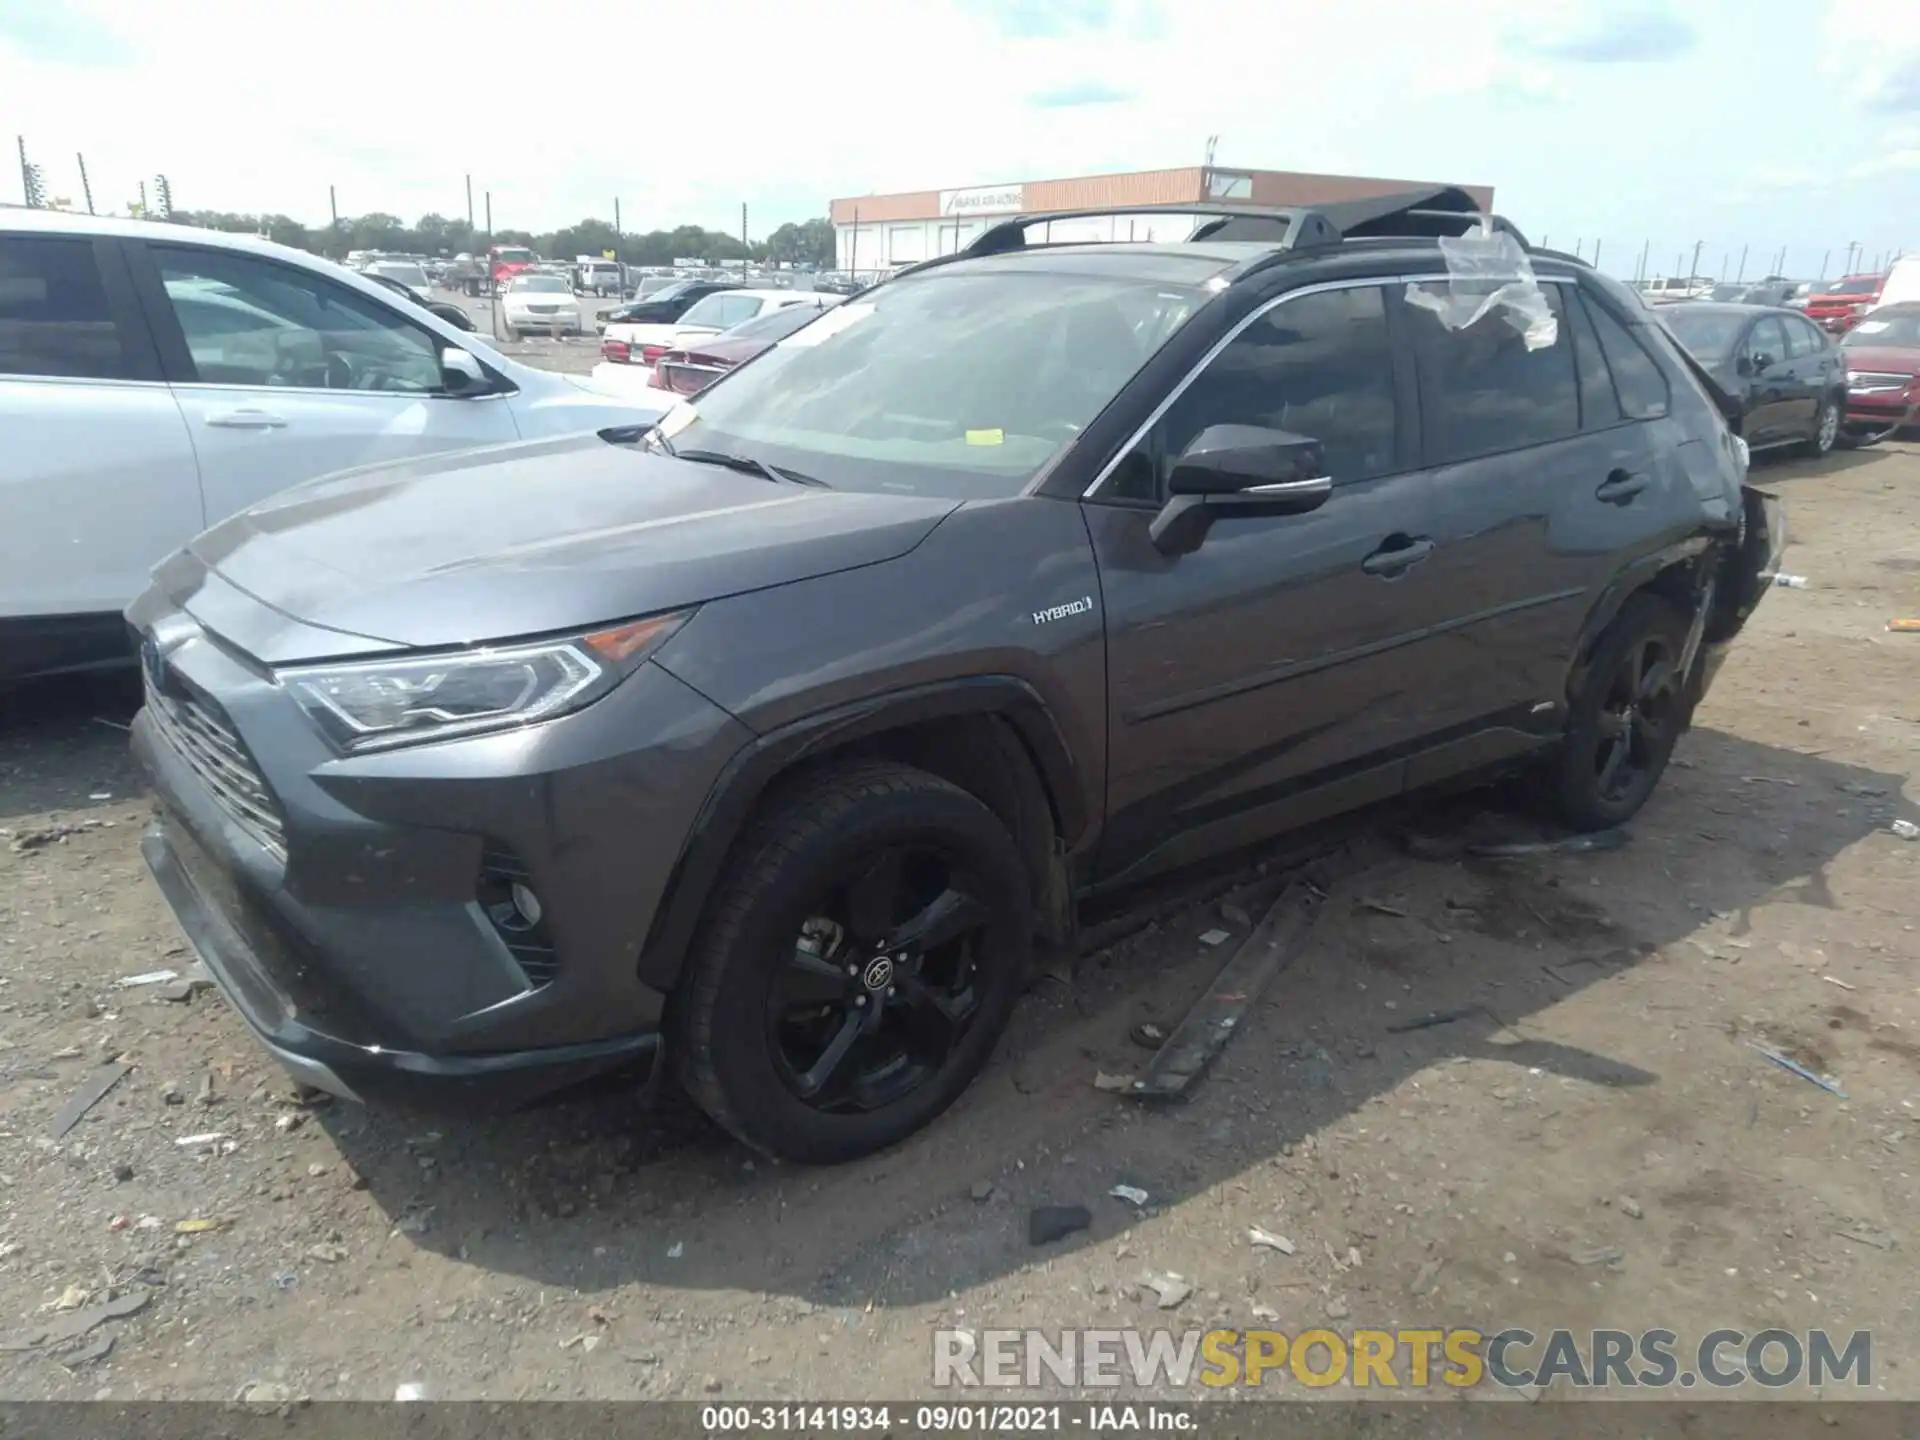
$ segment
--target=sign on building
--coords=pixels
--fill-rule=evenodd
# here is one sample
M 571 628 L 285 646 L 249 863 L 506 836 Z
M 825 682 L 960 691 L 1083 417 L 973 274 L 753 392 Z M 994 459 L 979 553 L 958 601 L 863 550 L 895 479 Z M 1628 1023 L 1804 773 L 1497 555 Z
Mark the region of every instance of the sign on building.
M 944 191 L 940 195 L 940 214 L 945 217 L 953 217 L 1005 213 L 1020 213 L 1024 208 L 1024 186 L 1017 184 Z

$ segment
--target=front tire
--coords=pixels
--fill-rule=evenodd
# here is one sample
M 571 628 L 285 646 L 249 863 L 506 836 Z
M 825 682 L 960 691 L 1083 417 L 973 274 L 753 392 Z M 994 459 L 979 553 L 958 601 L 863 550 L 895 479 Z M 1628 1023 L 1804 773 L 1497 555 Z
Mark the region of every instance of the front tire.
M 1026 870 L 1013 837 L 988 808 L 972 795 L 924 771 L 891 762 L 863 762 L 821 770 L 785 789 L 742 837 L 709 907 L 676 998 L 672 1038 L 682 1085 L 717 1123 L 757 1151 L 804 1163 L 834 1163 L 879 1151 L 928 1124 L 955 1100 L 989 1059 L 1023 985 L 1031 945 L 1032 905 Z
M 1554 792 L 1561 818 L 1576 831 L 1600 830 L 1624 824 L 1636 814 L 1653 791 L 1687 722 L 1686 678 L 1679 670 L 1689 628 L 1686 617 L 1666 598 L 1645 592 L 1631 597 L 1596 646 L 1582 686 L 1571 707 L 1568 731 L 1556 764 Z

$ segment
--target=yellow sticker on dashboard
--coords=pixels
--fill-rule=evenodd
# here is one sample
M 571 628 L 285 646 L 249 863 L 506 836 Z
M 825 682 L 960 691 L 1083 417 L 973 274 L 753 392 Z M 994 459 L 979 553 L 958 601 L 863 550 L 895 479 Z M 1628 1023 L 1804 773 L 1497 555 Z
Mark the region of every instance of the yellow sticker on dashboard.
M 990 429 L 971 429 L 966 432 L 966 444 L 973 446 L 998 446 L 1004 444 L 1004 430 L 999 428 Z

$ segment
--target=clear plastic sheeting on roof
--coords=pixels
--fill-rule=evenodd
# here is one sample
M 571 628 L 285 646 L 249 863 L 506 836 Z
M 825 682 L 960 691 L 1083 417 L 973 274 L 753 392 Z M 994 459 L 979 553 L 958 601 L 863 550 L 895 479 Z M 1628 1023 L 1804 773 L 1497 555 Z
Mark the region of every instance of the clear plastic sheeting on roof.
M 1557 321 L 1520 242 L 1504 231 L 1485 230 L 1461 236 L 1440 238 L 1438 244 L 1449 275 L 1445 282 L 1414 282 L 1407 287 L 1406 302 L 1433 312 L 1449 329 L 1466 330 L 1494 311 L 1521 333 L 1528 351 L 1551 347 L 1557 339 Z

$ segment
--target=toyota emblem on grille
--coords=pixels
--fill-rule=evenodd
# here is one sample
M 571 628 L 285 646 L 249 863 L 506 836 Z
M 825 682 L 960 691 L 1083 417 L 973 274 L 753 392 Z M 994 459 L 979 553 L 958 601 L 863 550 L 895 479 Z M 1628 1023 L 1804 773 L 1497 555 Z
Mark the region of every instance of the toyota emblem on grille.
M 862 978 L 867 989 L 871 991 L 879 991 L 884 989 L 891 983 L 894 972 L 894 963 L 891 958 L 883 956 L 872 961 L 867 965 Z

